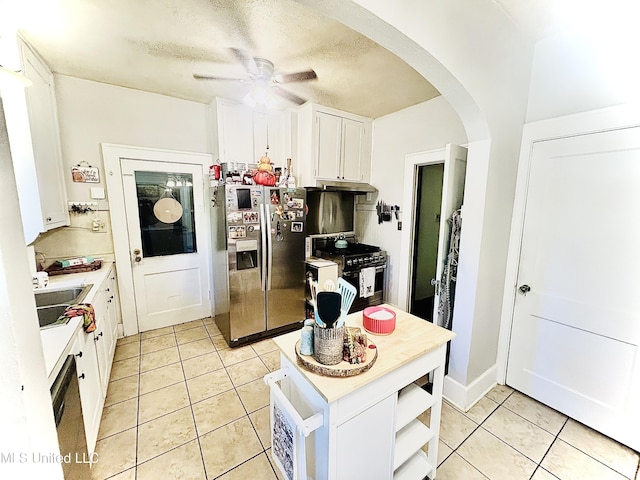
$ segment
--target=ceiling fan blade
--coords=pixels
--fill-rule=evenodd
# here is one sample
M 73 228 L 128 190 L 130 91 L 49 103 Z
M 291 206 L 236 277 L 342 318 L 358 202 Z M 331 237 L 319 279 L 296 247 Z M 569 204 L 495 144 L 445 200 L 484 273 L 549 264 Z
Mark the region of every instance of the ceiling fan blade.
M 317 75 L 314 70 L 310 69 L 307 70 L 289 74 L 279 74 L 274 76 L 275 80 L 279 83 L 287 83 L 292 82 L 312 80 L 317 79 Z
M 245 79 L 229 77 L 223 77 L 214 75 L 210 75 L 200 74 L 194 73 L 193 76 L 195 79 L 204 80 L 217 80 L 228 81 L 247 82 L 247 80 Z
M 244 66 L 248 73 L 252 75 L 256 75 L 260 72 L 254 59 L 243 50 L 231 47 L 229 49 L 240 63 Z
M 283 89 L 276 85 L 271 87 L 272 92 L 283 98 L 299 105 L 305 104 L 307 100 L 293 93 Z

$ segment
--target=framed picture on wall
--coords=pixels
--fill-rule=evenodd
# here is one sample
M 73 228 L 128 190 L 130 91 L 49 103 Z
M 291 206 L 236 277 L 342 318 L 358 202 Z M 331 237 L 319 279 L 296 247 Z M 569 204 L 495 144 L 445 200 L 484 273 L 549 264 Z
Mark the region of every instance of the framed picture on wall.
M 98 167 L 93 167 L 89 165 L 78 165 L 71 168 L 72 174 L 72 178 L 73 182 L 84 183 L 100 183 L 99 172 Z

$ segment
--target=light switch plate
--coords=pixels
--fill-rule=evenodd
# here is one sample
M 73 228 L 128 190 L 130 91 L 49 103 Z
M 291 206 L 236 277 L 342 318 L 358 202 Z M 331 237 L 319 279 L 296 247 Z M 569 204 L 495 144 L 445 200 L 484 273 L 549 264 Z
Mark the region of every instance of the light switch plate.
M 91 198 L 94 199 L 105 199 L 105 192 L 104 188 L 100 187 L 91 187 L 90 190 Z

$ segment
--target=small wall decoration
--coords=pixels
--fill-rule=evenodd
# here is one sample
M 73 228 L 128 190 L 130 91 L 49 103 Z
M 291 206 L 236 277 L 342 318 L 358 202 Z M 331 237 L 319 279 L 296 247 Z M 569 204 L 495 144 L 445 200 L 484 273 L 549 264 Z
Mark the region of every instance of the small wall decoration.
M 100 183 L 99 174 L 99 170 L 97 167 L 93 167 L 86 162 L 81 162 L 81 163 L 71 168 L 72 174 L 72 178 L 73 182 L 86 183 Z

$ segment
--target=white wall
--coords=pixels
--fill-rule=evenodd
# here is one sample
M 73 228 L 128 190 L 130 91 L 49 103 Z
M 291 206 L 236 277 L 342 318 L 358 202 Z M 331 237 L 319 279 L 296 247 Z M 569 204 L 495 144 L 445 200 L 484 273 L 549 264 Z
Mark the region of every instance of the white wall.
M 537 42 L 535 49 L 526 122 L 531 122 L 608 107 L 624 103 L 638 101 L 640 97 L 640 67 L 637 61 L 639 38 L 622 40 L 618 43 L 612 43 L 610 37 L 603 32 L 599 32 L 598 38 L 594 40 L 588 35 L 574 31 L 564 31 Z
M 106 189 L 105 172 L 101 156 L 100 143 L 108 143 L 201 153 L 208 153 L 211 147 L 209 115 L 209 109 L 207 105 L 151 93 L 60 75 L 54 75 L 62 151 L 65 168 L 67 193 L 69 201 L 90 201 L 90 187 L 101 187 Z M 108 212 L 99 212 L 98 216 L 107 224 L 107 230 L 103 233 L 94 233 L 90 231 L 93 215 L 72 215 L 71 222 L 75 229 L 59 229 L 41 236 L 35 243 L 35 249 L 45 253 L 48 259 L 81 255 L 105 256 L 113 253 L 113 243 L 111 238 L 110 219 Z M 74 183 L 71 179 L 70 168 L 83 161 L 98 167 L 101 180 L 99 184 Z M 99 202 L 99 209 L 109 208 L 104 202 Z
M 404 210 L 406 206 L 402 205 L 405 155 L 442 148 L 448 143 L 463 145 L 467 143 L 466 133 L 458 115 L 443 97 L 437 97 L 431 100 L 374 120 L 373 133 L 371 184 L 378 189 L 377 199 L 392 205 L 399 205 Z M 395 220 L 378 224 L 374 203 L 366 207 L 359 203 L 358 209 L 369 208 L 369 210 L 359 210 L 356 217 L 358 233 L 362 242 L 381 246 L 389 254 L 389 265 L 387 275 L 387 289 L 385 301 L 398 305 L 398 265 L 400 250 L 401 231 L 397 231 L 397 224 Z
M 105 174 L 101 159 L 100 143 L 107 143 L 157 148 L 199 153 L 209 153 L 208 124 L 208 105 L 151 93 L 55 74 L 56 95 L 64 166 L 70 168 L 83 160 L 99 167 L 101 175 Z M 70 200 L 88 201 L 88 189 L 92 185 L 72 182 L 70 173 L 67 177 L 67 193 Z M 99 186 L 104 186 L 104 176 Z

